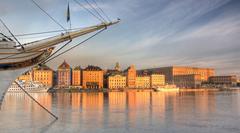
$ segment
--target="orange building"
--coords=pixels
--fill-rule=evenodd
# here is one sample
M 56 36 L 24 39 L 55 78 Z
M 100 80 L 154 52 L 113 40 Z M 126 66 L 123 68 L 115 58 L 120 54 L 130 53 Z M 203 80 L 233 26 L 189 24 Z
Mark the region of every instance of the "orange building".
M 72 71 L 72 86 L 81 86 L 81 68 L 82 67 L 79 66 L 75 67 Z
M 57 78 L 58 88 L 68 88 L 71 84 L 71 68 L 69 64 L 65 61 L 58 67 L 57 74 Z
M 136 69 L 134 65 L 131 65 L 127 70 L 127 87 L 131 88 L 135 88 L 136 86 Z
M 32 72 L 30 71 L 27 72 L 18 77 L 18 81 L 19 80 L 29 81 L 32 80 Z
M 179 75 L 184 75 L 199 74 L 200 76 L 201 82 L 206 81 L 208 81 L 208 79 L 210 76 L 214 76 L 215 72 L 215 70 L 210 68 L 200 68 L 192 67 L 176 66 L 173 66 L 169 67 L 163 67 L 159 68 L 149 69 L 147 70 L 149 71 L 162 74 L 165 75 L 166 83 L 173 84 L 174 82 L 174 76 Z
M 47 86 L 52 87 L 53 85 L 53 70 L 47 66 L 45 65 L 40 66 L 42 67 L 35 67 L 33 70 L 33 79 L 34 81 L 38 81 Z
M 99 67 L 95 66 L 89 66 L 85 68 L 82 72 L 82 84 L 83 88 L 91 88 L 89 89 L 93 88 L 95 89 L 99 88 L 103 88 L 103 75 L 104 71 Z

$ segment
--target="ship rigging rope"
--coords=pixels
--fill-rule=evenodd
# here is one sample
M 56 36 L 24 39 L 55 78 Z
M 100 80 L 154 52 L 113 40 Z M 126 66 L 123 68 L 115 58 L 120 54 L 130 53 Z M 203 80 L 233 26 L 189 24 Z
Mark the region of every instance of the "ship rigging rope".
M 37 1 L 31 0 L 38 8 L 42 11 L 53 21 L 58 25 L 64 30 L 67 32 L 67 29 L 65 28 L 56 20 L 46 11 L 42 8 L 41 7 L 38 3 L 35 2 Z
M 95 4 L 96 6 L 103 14 L 107 19 L 110 23 L 111 21 L 110 17 L 104 12 L 104 11 L 98 4 L 96 0 L 92 0 Z
M 43 61 L 43 62 L 54 56 L 54 55 L 60 51 L 70 43 L 73 41 L 71 40 L 70 40 L 62 46 L 52 54 L 46 59 Z
M 3 25 L 8 31 L 15 40 L 16 42 L 17 40 L 17 42 L 21 47 L 23 50 L 24 52 L 24 47 L 23 46 L 19 41 L 14 35 L 3 21 L 0 17 L 0 21 Z
M 46 60 L 39 64 L 45 64 L 50 61 L 60 56 L 61 55 L 62 55 L 71 50 L 81 45 L 91 39 L 99 34 L 105 30 L 106 30 L 107 27 L 105 27 L 105 28 L 101 30 L 89 37 L 79 43 L 74 46 L 73 46 L 66 50 L 51 58 L 46 59 Z
M 96 8 L 94 8 L 94 6 L 87 0 L 83 0 L 94 10 L 103 21 L 104 22 L 106 22 L 105 18 L 100 14 Z
M 53 31 L 39 32 L 30 33 L 22 34 L 18 34 L 14 35 L 17 37 L 28 36 L 38 35 L 45 34 L 56 33 L 61 32 L 66 30 L 53 30 Z M 71 29 L 67 29 L 68 31 L 72 31 L 81 29 L 83 28 L 75 28 Z M 9 37 L 13 37 L 11 36 L 6 36 Z
M 90 10 L 78 1 L 76 0 L 72 0 L 79 5 L 79 6 L 83 8 L 93 16 L 101 22 L 103 22 L 103 20 L 96 15 Z

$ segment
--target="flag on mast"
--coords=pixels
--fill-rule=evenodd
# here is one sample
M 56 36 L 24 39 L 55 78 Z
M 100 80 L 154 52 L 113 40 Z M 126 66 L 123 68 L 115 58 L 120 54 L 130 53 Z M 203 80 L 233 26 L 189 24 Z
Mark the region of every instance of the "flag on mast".
M 67 14 L 67 22 L 71 21 L 70 20 L 70 10 L 69 3 L 68 1 Z

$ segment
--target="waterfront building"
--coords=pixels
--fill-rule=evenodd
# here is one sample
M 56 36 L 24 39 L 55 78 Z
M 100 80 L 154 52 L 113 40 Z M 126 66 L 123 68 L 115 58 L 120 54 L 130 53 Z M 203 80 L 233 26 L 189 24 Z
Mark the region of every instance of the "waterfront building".
M 157 74 L 151 74 L 150 77 L 150 84 L 151 88 L 155 88 L 160 86 L 164 86 L 165 84 L 165 75 Z
M 136 72 L 137 74 L 136 69 L 134 65 L 131 65 L 127 70 L 127 87 L 130 88 L 135 88 L 136 86 Z
M 202 83 L 201 76 L 200 74 L 189 74 L 187 75 L 176 75 L 172 78 L 174 78 L 174 83 L 177 87 L 182 88 L 200 88 L 201 86 L 201 81 Z
M 145 89 L 150 88 L 150 76 L 137 76 L 136 79 L 136 88 L 138 88 Z
M 32 73 L 33 72 L 30 71 L 26 72 L 20 76 L 19 75 L 18 80 L 21 80 L 28 81 L 32 80 Z
M 100 67 L 96 66 L 89 66 L 85 68 L 82 72 L 82 84 L 83 88 L 91 88 L 89 89 L 93 88 L 95 89 L 99 88 L 103 88 L 103 73 L 104 73 L 102 69 Z
M 35 67 L 33 70 L 33 80 L 36 81 L 40 82 L 44 85 L 48 86 L 49 87 L 53 87 L 53 73 L 54 73 L 52 69 L 45 65 L 41 65 L 40 67 Z
M 114 89 L 125 88 L 126 86 L 126 76 L 124 76 L 120 74 L 115 74 L 108 76 L 108 88 L 110 89 Z
M 59 88 L 68 88 L 71 84 L 71 68 L 69 64 L 65 61 L 58 67 L 57 74 L 58 89 Z
M 237 86 L 237 76 L 235 75 L 229 75 L 227 76 L 213 76 L 209 77 L 209 83 L 217 85 L 232 86 Z
M 200 76 L 201 82 L 207 82 L 209 77 L 212 76 L 214 76 L 215 72 L 215 70 L 211 68 L 201 68 L 193 67 L 177 66 L 173 66 L 169 67 L 164 67 L 149 69 L 146 70 L 149 71 L 152 73 L 157 73 L 165 75 L 165 77 L 166 83 L 171 84 L 175 83 L 174 82 L 174 76 L 179 75 L 186 75 L 199 74 Z
M 79 87 L 81 86 L 81 68 L 82 67 L 79 66 L 75 67 L 72 71 L 72 86 Z

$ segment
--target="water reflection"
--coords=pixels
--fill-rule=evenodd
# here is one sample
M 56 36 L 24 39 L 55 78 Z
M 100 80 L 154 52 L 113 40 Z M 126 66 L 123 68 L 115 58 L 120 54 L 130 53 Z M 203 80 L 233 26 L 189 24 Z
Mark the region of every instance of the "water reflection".
M 203 91 L 201 92 L 173 92 L 169 93 L 153 92 L 121 92 L 99 93 L 60 93 L 52 94 L 44 93 L 32 94 L 41 104 L 59 116 L 59 121 L 54 122 L 50 115 L 48 114 L 24 94 L 22 93 L 10 93 L 6 95 L 0 115 L 0 128 L 2 132 L 13 131 L 11 132 L 18 131 L 20 127 L 23 132 L 30 129 L 31 132 L 56 132 L 60 131 L 71 132 L 102 132 L 122 131 L 127 132 L 151 132 L 158 131 L 159 129 L 171 131 L 174 131 L 178 129 L 184 129 L 183 131 L 194 129 L 209 128 L 209 123 L 212 127 L 216 127 L 216 132 L 219 127 L 227 127 L 234 128 L 234 131 L 240 131 L 236 123 L 239 123 L 240 112 L 240 92 L 215 92 Z M 222 123 L 222 120 L 228 121 L 231 124 Z

